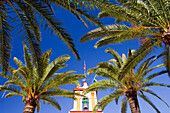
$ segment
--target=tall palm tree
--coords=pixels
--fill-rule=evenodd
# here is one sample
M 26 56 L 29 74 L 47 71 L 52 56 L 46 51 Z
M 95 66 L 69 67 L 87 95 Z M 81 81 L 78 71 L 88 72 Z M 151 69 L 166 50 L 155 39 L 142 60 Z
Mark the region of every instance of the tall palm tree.
M 89 69 L 87 72 L 89 74 L 95 74 L 98 76 L 102 76 L 108 78 L 108 79 L 101 80 L 89 86 L 85 91 L 85 93 L 89 92 L 90 91 L 95 91 L 100 90 L 111 89 L 112 93 L 103 98 L 98 102 L 93 111 L 95 112 L 100 108 L 104 109 L 106 105 L 110 103 L 113 100 L 115 100 L 117 104 L 121 96 L 125 97 L 122 99 L 121 108 L 121 113 L 125 113 L 127 109 L 127 102 L 128 100 L 131 110 L 132 113 L 140 113 L 140 110 L 138 101 L 138 97 L 140 97 L 148 103 L 159 113 L 161 113 L 160 112 L 156 106 L 149 100 L 145 94 L 146 93 L 148 93 L 156 97 L 162 101 L 168 106 L 166 102 L 163 100 L 155 93 L 150 89 L 148 89 L 148 87 L 153 86 L 159 86 L 170 87 L 170 85 L 163 84 L 152 81 L 152 79 L 153 79 L 158 76 L 167 72 L 168 71 L 163 71 L 149 75 L 148 74 L 159 67 L 165 66 L 162 64 L 158 65 L 150 69 L 150 65 L 154 63 L 154 61 L 161 56 L 159 56 L 153 60 L 154 56 L 150 58 L 140 65 L 136 72 L 134 71 L 136 67 L 131 68 L 127 74 L 126 73 L 125 77 L 120 80 L 118 78 L 119 73 L 121 73 L 123 68 L 126 64 L 128 59 L 133 56 L 134 51 L 129 50 L 129 52 L 127 58 L 125 54 L 123 54 L 122 57 L 114 50 L 112 49 L 106 49 L 106 53 L 107 52 L 113 55 L 114 59 L 112 59 L 108 62 L 102 62 L 97 65 L 97 67 Z M 136 65 L 137 66 L 138 62 Z
M 122 4 L 114 4 L 110 3 L 105 6 L 103 5 L 101 6 L 103 10 L 103 11 L 99 13 L 98 17 L 100 18 L 111 17 L 115 19 L 119 24 L 119 22 L 123 22 L 125 21 L 130 23 L 132 25 L 126 26 L 128 25 L 110 25 L 106 26 L 107 32 L 100 28 L 95 29 L 89 32 L 83 36 L 80 40 L 80 42 L 85 42 L 92 39 L 101 38 L 100 40 L 96 42 L 95 46 L 96 48 L 110 44 L 120 43 L 129 40 L 135 40 L 137 37 L 139 40 L 141 45 L 136 51 L 135 55 L 133 59 L 133 62 L 140 61 L 140 59 L 151 51 L 156 49 L 158 47 L 162 47 L 164 42 L 164 44 L 169 48 L 170 44 L 170 22 L 169 1 L 167 0 L 117 0 Z M 170 76 L 170 71 L 169 67 L 170 63 L 170 60 L 166 60 L 168 61 L 167 66 L 168 71 Z M 166 57 L 170 59 L 170 56 Z
M 55 15 L 55 11 L 52 9 L 59 6 L 69 11 L 74 15 L 88 27 L 83 17 L 84 17 L 89 21 L 96 24 L 97 25 L 101 26 L 101 22 L 99 22 L 99 20 L 94 18 L 86 9 L 88 8 L 88 10 L 93 7 L 97 6 L 100 2 L 103 2 L 103 0 L 96 2 L 92 0 L 59 0 L 0 0 L 0 62 L 3 72 L 7 72 L 7 68 L 9 64 L 9 62 L 11 51 L 11 43 L 14 35 L 15 35 L 19 33 L 30 49 L 34 56 L 36 61 L 39 62 L 41 52 L 40 47 L 41 35 L 40 37 L 41 32 L 40 28 L 44 25 L 46 30 L 47 28 L 52 31 L 51 32 L 51 33 L 57 35 L 68 47 L 77 58 L 79 61 L 80 57 L 74 43 L 73 44 L 73 40 L 67 30 L 63 27 L 63 23 L 59 20 L 57 19 L 57 15 Z M 17 33 L 15 34 L 13 32 L 15 27 L 17 27 Z
M 78 80 L 83 78 L 86 76 L 84 75 L 76 74 L 72 74 L 76 71 L 73 71 L 73 70 L 61 73 L 57 73 L 55 72 L 67 66 L 67 65 L 64 63 L 70 59 L 70 56 L 66 55 L 60 56 L 50 63 L 49 62 L 49 58 L 52 52 L 50 50 L 44 53 L 41 57 L 41 62 L 43 67 L 41 69 L 42 73 L 39 73 L 39 68 L 37 68 L 37 63 L 36 65 L 33 61 L 34 59 L 28 51 L 28 49 L 25 44 L 24 47 L 24 52 L 25 64 L 23 64 L 23 62 L 16 58 L 14 58 L 14 62 L 18 65 L 18 69 L 15 69 L 11 67 L 7 70 L 11 73 L 8 75 L 3 76 L 2 72 L 1 74 L 3 77 L 8 79 L 3 86 L 0 86 L 0 91 L 10 91 L 8 92 L 10 93 L 6 94 L 6 98 L 18 95 L 23 97 L 23 99 L 25 103 L 25 105 L 23 113 L 34 113 L 36 106 L 38 112 L 40 109 L 40 100 L 41 100 L 48 103 L 52 105 L 58 109 L 61 110 L 59 103 L 57 102 L 55 97 L 60 96 L 68 97 L 74 99 L 75 95 L 80 95 L 68 90 L 61 89 L 60 86 L 68 84 L 74 84 L 78 85 L 79 84 Z

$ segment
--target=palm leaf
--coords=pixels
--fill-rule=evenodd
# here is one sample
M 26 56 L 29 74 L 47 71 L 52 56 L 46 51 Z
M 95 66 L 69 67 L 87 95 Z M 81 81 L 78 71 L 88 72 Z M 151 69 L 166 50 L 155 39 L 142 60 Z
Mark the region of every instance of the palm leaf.
M 148 76 L 143 82 L 144 83 L 145 83 L 154 78 L 159 76 L 160 75 L 167 73 L 167 71 L 165 70 L 158 72 Z
M 102 110 L 103 110 L 107 104 L 109 104 L 113 99 L 118 97 L 121 96 L 122 96 L 122 92 L 118 91 L 113 93 L 109 95 L 108 95 L 100 100 L 98 102 L 93 110 L 93 112 L 97 112 L 100 107 Z
M 95 91 L 109 89 L 116 89 L 120 87 L 116 85 L 115 81 L 107 80 L 101 80 L 99 81 L 98 81 L 92 84 L 87 88 L 83 91 L 84 93 L 85 94 L 91 91 Z
M 25 11 L 24 13 L 24 9 L 25 7 L 21 5 L 21 2 L 16 2 L 15 0 L 16 5 L 17 4 L 20 9 L 18 9 L 14 8 L 13 4 L 11 2 L 10 4 L 11 6 L 14 10 L 22 23 L 23 29 L 24 30 L 22 35 L 23 35 L 25 41 L 27 45 L 30 49 L 33 54 L 34 60 L 33 58 L 33 62 L 38 64 L 38 71 L 41 75 L 42 74 L 41 67 L 41 61 L 40 63 L 41 59 L 40 61 L 41 57 L 40 59 L 41 53 L 41 49 L 39 43 L 36 42 L 36 35 L 37 35 L 39 34 L 34 34 L 34 33 L 30 28 L 32 27 L 29 21 L 27 13 L 29 13 L 29 11 Z M 38 37 L 37 40 L 39 40 Z M 28 6 L 27 4 L 26 6 Z
M 62 64 L 64 63 L 70 59 L 70 56 L 66 55 L 62 55 L 64 56 L 61 56 L 57 58 L 49 64 L 47 69 L 45 70 L 47 70 L 44 75 L 46 75 L 45 78 L 45 80 L 49 80 L 47 79 L 49 78 L 58 70 L 66 66 L 67 65 Z
M 22 67 L 23 66 L 23 62 L 17 58 L 15 56 L 13 60 L 14 60 L 14 62 L 19 66 L 17 67 Z
M 144 73 L 148 68 L 148 67 L 150 60 L 154 58 L 156 56 L 153 56 L 148 59 L 143 63 L 141 65 L 137 71 L 137 73 L 135 77 L 134 84 L 135 87 L 137 85 L 137 81 L 138 83 L 139 81 L 142 77 L 142 76 Z
M 107 54 L 108 53 L 109 53 L 116 59 L 120 66 L 118 67 L 122 67 L 123 63 L 121 56 L 114 50 L 109 48 L 105 50 Z
M 14 96 L 25 96 L 23 97 L 27 96 L 22 92 L 18 93 L 10 93 L 6 94 L 5 98 L 8 98 Z
M 164 52 L 165 54 L 163 58 L 164 63 L 166 66 L 167 71 L 169 76 L 170 76 L 170 48 L 169 47 L 165 49 L 167 50 Z
M 71 74 L 70 76 L 66 76 L 64 79 L 60 79 L 59 83 L 58 81 L 56 85 L 58 86 L 59 85 L 72 84 L 78 85 L 79 84 L 78 80 L 81 79 L 85 78 L 86 76 L 83 74 Z
M 89 32 L 82 37 L 81 37 L 80 41 L 81 43 L 85 42 L 89 40 L 91 40 L 102 37 L 106 36 L 107 34 L 103 29 L 99 28 L 98 28 L 96 29 L 95 29 Z M 125 25 L 107 25 L 109 26 L 105 26 L 105 28 L 108 32 L 108 33 L 113 35 L 113 34 L 117 35 L 115 34 L 119 34 L 123 31 L 127 30 L 129 28 Z
M 6 9 L 7 7 L 3 4 L 1 4 L 0 7 L 0 32 L 1 36 L 0 34 L 0 60 L 1 68 L 5 76 L 7 73 L 7 69 L 9 65 L 9 62 L 11 50 L 11 42 L 12 36 L 11 38 L 12 26 L 9 24 L 10 20 L 11 17 L 10 16 L 5 13 L 7 13 Z
M 119 74 L 119 79 L 122 79 L 124 75 L 129 71 L 127 70 L 136 66 L 134 65 L 136 65 L 149 54 L 149 50 L 150 52 L 152 48 L 153 51 L 153 47 L 162 42 L 160 41 L 157 42 L 153 44 L 148 46 L 147 44 L 144 45 L 138 48 L 132 57 L 128 59 L 126 63 L 121 71 L 120 76 Z
M 41 98 L 42 100 L 47 102 L 47 103 L 52 105 L 58 109 L 61 110 L 61 108 L 59 104 L 54 98 L 50 97 L 45 97 L 47 98 Z
M 50 90 L 45 92 L 41 94 L 42 98 L 47 97 L 57 96 L 61 96 L 75 99 L 75 96 L 84 96 L 84 95 L 76 93 L 72 91 L 60 89 L 54 89 L 56 90 L 51 90 L 50 92 Z
M 157 113 L 161 113 L 157 108 L 146 96 L 142 94 L 143 95 L 139 94 L 137 95 L 140 97 L 152 106 L 157 112 Z
M 47 67 L 50 60 L 49 58 L 52 53 L 51 49 L 43 53 L 41 57 L 42 61 L 41 61 L 43 65 L 43 72 L 45 72 Z
M 119 70 L 119 69 L 110 63 L 108 62 L 100 62 L 102 63 L 98 63 L 97 66 L 99 68 L 105 68 L 111 71 L 116 74 L 118 74 Z M 120 64 L 119 63 L 119 65 L 120 65 Z
M 36 108 L 37 109 L 37 113 L 39 113 L 41 104 L 41 102 L 38 102 L 38 104 Z
M 38 88 L 39 89 L 44 82 L 54 75 L 56 71 L 60 69 L 65 67 L 66 65 L 62 63 L 64 63 L 70 59 L 70 56 L 66 55 L 62 55 L 64 56 L 61 56 L 57 58 L 52 62 L 50 63 L 46 69 L 46 71 L 44 72 L 42 77 L 39 83 Z
M 156 97 L 167 105 L 168 108 L 170 106 L 161 98 L 151 90 L 149 89 L 141 89 L 141 91 L 146 92 Z
M 141 88 L 142 87 L 155 86 L 161 86 L 170 87 L 170 85 L 165 84 L 161 83 L 149 82 L 142 84 Z
M 53 32 L 58 35 L 59 38 L 65 42 L 68 47 L 77 58 L 79 61 L 80 59 L 80 58 L 78 54 L 78 52 L 75 48 L 75 46 L 73 42 L 73 40 L 74 39 L 70 38 L 70 34 L 67 33 L 65 29 L 61 27 L 62 24 L 57 20 L 54 18 L 54 14 L 53 14 L 47 9 L 49 8 L 44 6 L 43 8 L 41 5 L 41 3 L 36 2 L 38 1 L 31 2 L 33 1 L 26 1 L 24 0 L 24 2 L 28 4 L 40 14 L 41 14 L 46 21 L 46 26 L 52 27 L 51 32 Z
M 29 68 L 30 72 L 33 72 L 33 66 L 31 60 L 32 62 L 31 57 L 30 53 L 28 53 L 28 49 L 24 43 L 23 42 L 24 48 L 24 55 L 26 66 Z M 32 73 L 31 75 L 33 75 Z
M 11 92 L 20 94 L 22 92 L 20 90 L 15 87 L 10 86 L 6 87 L 0 86 L 0 91 L 11 91 Z
M 123 6 L 121 6 L 114 4 L 107 4 L 109 5 L 105 5 L 103 8 L 102 6 L 103 10 L 103 11 L 98 14 L 99 19 L 100 18 L 111 17 L 115 18 L 117 23 L 124 22 L 122 21 L 132 22 L 136 24 L 139 24 L 140 20 L 139 15 L 138 16 L 127 8 Z
M 121 113 L 126 113 L 127 111 L 127 98 L 125 96 L 122 100 L 121 109 Z

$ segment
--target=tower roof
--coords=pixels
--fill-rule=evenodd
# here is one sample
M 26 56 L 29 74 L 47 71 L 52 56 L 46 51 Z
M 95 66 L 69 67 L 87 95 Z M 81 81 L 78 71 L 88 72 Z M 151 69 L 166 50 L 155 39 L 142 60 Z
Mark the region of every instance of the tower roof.
M 88 87 L 86 80 L 85 82 L 84 80 L 83 85 L 82 87 L 77 86 L 77 87 L 72 90 L 76 91 L 82 91 Z

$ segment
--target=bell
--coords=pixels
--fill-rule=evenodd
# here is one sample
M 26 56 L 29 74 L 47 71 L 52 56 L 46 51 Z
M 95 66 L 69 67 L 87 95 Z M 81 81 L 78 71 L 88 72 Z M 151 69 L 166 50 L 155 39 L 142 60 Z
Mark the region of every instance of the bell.
M 84 107 L 83 108 L 84 110 L 88 110 L 88 108 L 87 103 L 84 103 Z
M 84 110 L 88 110 L 87 102 L 88 103 L 89 103 L 88 100 L 88 98 L 83 98 L 83 102 L 81 103 L 84 103 L 84 107 L 83 108 Z

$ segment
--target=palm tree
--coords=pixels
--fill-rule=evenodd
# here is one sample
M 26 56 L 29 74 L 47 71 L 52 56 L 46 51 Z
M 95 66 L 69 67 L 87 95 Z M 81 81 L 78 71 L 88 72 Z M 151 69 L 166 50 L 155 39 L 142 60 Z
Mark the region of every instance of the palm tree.
M 95 47 L 105 46 L 104 45 L 116 43 L 127 40 L 130 40 L 136 38 L 137 36 L 141 38 L 145 38 L 144 42 L 152 42 L 157 44 L 158 45 L 162 43 L 160 42 L 164 42 L 166 46 L 170 46 L 170 25 L 169 20 L 170 22 L 169 14 L 170 16 L 169 7 L 169 1 L 167 0 L 157 0 L 159 1 L 151 0 L 142 0 L 138 1 L 134 0 L 126 0 L 128 1 L 123 0 L 124 1 L 122 6 L 115 4 L 110 3 L 110 4 L 104 6 L 104 5 L 101 6 L 103 10 L 103 11 L 98 14 L 98 17 L 101 18 L 110 17 L 115 18 L 118 23 L 121 22 L 126 21 L 131 23 L 132 24 L 129 28 L 129 26 L 121 25 L 114 25 L 106 26 L 110 35 L 107 36 L 106 32 L 105 32 L 101 29 L 96 29 L 89 32 L 80 39 L 80 42 L 85 42 L 92 39 L 103 37 L 103 38 L 96 43 Z M 142 36 L 140 35 L 144 36 L 146 37 L 140 37 Z M 121 0 L 119 0 L 119 1 L 123 1 Z
M 151 64 L 153 64 L 156 59 L 162 56 L 158 56 L 157 58 L 153 59 L 154 57 L 150 58 L 140 65 L 136 72 L 134 72 L 135 68 L 135 67 L 131 68 L 128 73 L 126 73 L 125 77 L 120 80 L 118 78 L 119 73 L 121 73 L 123 68 L 126 64 L 128 59 L 133 56 L 134 51 L 129 50 L 129 52 L 127 58 L 125 54 L 123 54 L 122 57 L 114 50 L 112 49 L 106 49 L 106 52 L 112 54 L 114 58 L 115 59 L 112 59 L 108 62 L 102 62 L 97 65 L 97 67 L 89 69 L 87 72 L 89 74 L 95 74 L 98 76 L 102 76 L 108 78 L 108 79 L 101 80 L 89 86 L 85 91 L 85 93 L 86 93 L 90 91 L 95 91 L 100 90 L 111 89 L 112 93 L 103 98 L 98 102 L 93 111 L 95 112 L 100 108 L 104 109 L 106 105 L 110 103 L 113 100 L 115 100 L 117 104 L 121 96 L 125 97 L 122 99 L 121 108 L 121 113 L 125 113 L 127 109 L 127 102 L 128 100 L 131 110 L 132 113 L 140 113 L 140 110 L 138 100 L 138 96 L 140 97 L 148 103 L 159 113 L 161 113 L 160 112 L 154 104 L 149 100 L 145 94 L 146 93 L 148 93 L 156 97 L 162 101 L 168 106 L 166 102 L 163 100 L 155 93 L 150 89 L 148 89 L 148 87 L 153 86 L 159 86 L 170 87 L 170 85 L 163 84 L 152 81 L 151 80 L 158 76 L 167 72 L 168 71 L 163 71 L 149 75 L 148 74 L 159 67 L 165 66 L 162 64 L 158 65 L 152 68 L 149 68 Z M 138 63 L 136 63 L 136 67 L 137 66 Z
M 67 30 L 63 27 L 63 23 L 60 20 L 56 19 L 57 15 L 56 17 L 54 10 L 52 9 L 59 6 L 69 11 L 74 15 L 88 27 L 84 19 L 82 18 L 84 17 L 89 21 L 96 24 L 97 25 L 101 26 L 101 21 L 100 23 L 98 19 L 96 19 L 90 14 L 86 10 L 88 7 L 88 10 L 98 4 L 103 1 L 94 2 L 93 0 L 70 0 L 72 1 L 64 0 L 0 0 L 0 62 L 3 72 L 7 72 L 7 68 L 8 68 L 11 51 L 11 43 L 14 35 L 18 34 L 20 34 L 23 39 L 27 45 L 30 49 L 34 56 L 36 61 L 39 62 L 41 53 L 40 47 L 41 35 L 40 37 L 41 32 L 40 28 L 45 25 L 45 29 L 50 29 L 51 33 L 57 35 L 68 47 L 77 58 L 80 61 L 80 57 L 74 43 L 73 44 L 73 40 Z M 17 33 L 15 34 L 13 32 L 15 27 L 16 29 L 17 27 Z
M 163 47 L 163 42 L 169 49 L 170 43 L 170 25 L 169 20 L 170 22 L 169 1 L 167 0 L 139 0 L 141 1 L 135 0 L 117 0 L 122 4 L 114 4 L 110 3 L 104 6 L 104 5 L 101 6 L 103 10 L 103 11 L 98 14 L 99 19 L 100 18 L 111 17 L 115 18 L 118 23 L 120 22 L 124 22 L 125 21 L 130 23 L 132 25 L 126 26 L 128 25 L 110 25 L 106 26 L 107 32 L 100 28 L 95 29 L 89 32 L 83 36 L 80 40 L 82 43 L 87 41 L 90 40 L 102 37 L 99 41 L 97 41 L 94 47 L 96 47 L 96 48 L 110 44 L 120 43 L 129 40 L 134 40 L 137 38 L 139 39 L 141 46 L 137 49 L 133 59 L 133 62 L 140 61 L 143 57 L 141 56 L 145 56 L 158 47 Z M 166 60 L 168 61 L 167 66 L 168 71 L 170 76 L 170 70 L 168 65 L 170 65 L 170 60 Z M 169 56 L 166 57 L 169 58 Z
M 3 86 L 0 86 L 0 91 L 10 91 L 8 92 L 10 93 L 6 94 L 6 98 L 18 95 L 23 97 L 23 99 L 25 103 L 25 105 L 23 113 L 34 113 L 36 106 L 38 112 L 40 109 L 40 100 L 41 100 L 48 103 L 52 105 L 58 109 L 61 110 L 59 103 L 57 102 L 55 97 L 60 96 L 68 97 L 74 99 L 76 95 L 80 95 L 68 90 L 61 89 L 60 86 L 68 84 L 74 84 L 78 85 L 79 84 L 78 80 L 83 78 L 86 76 L 84 75 L 76 74 L 72 74 L 76 71 L 73 71 L 73 70 L 61 73 L 57 73 L 55 72 L 67 66 L 67 65 L 64 63 L 70 59 L 70 56 L 66 55 L 60 56 L 50 63 L 49 62 L 49 58 L 52 52 L 50 50 L 44 53 L 41 57 L 41 62 L 43 67 L 42 67 L 40 71 L 38 67 L 37 69 L 37 63 L 36 65 L 33 61 L 34 59 L 28 51 L 28 49 L 25 44 L 24 47 L 24 52 L 25 64 L 23 64 L 23 62 L 16 58 L 14 58 L 14 62 L 18 65 L 18 69 L 13 69 L 15 68 L 9 67 L 9 69 L 10 75 L 5 75 L 1 74 L 4 78 L 8 79 Z

